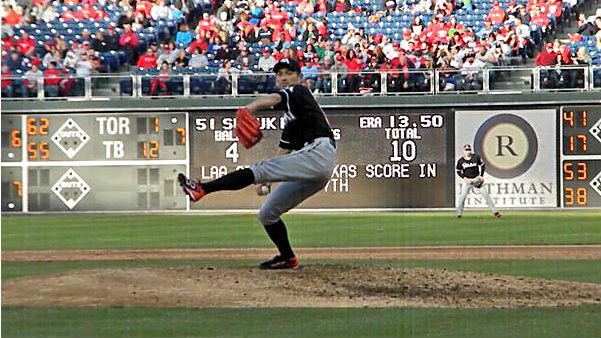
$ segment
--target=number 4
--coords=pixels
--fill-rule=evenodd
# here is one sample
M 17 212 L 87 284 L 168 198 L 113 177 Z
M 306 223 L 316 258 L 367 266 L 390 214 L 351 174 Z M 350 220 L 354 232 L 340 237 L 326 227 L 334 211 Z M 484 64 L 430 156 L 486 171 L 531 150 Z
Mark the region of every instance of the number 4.
M 233 163 L 237 163 L 239 157 L 238 150 L 238 144 L 237 142 L 233 142 L 226 150 L 225 153 L 225 157 L 231 159 Z

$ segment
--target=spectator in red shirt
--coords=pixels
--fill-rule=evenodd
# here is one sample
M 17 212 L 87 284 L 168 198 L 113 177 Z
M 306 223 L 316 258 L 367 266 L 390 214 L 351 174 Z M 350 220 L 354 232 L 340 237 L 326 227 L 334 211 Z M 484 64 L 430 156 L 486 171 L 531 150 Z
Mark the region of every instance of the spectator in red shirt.
M 14 76 L 10 69 L 8 65 L 4 64 L 2 65 L 1 80 L 1 93 L 3 97 L 13 97 L 14 91 L 13 84 L 13 80 L 8 78 Z
M 504 22 L 506 17 L 505 11 L 503 9 L 498 2 L 493 2 L 493 6 L 489 12 L 487 20 L 490 21 L 495 24 L 500 24 Z
M 160 89 L 160 95 L 169 95 L 167 84 L 170 78 L 171 70 L 167 62 L 163 62 L 161 65 L 158 76 L 152 78 L 150 86 L 150 95 L 155 96 L 157 92 L 157 88 Z
M 80 21 L 88 20 L 92 20 L 94 21 L 100 19 L 99 13 L 92 6 L 88 4 L 84 4 L 75 14 L 75 17 Z
M 78 20 L 77 13 L 71 10 L 67 10 L 63 12 L 62 11 L 61 18 L 62 20 L 67 22 L 71 21 Z
M 207 32 L 212 32 L 215 28 L 213 23 L 212 22 L 210 15 L 208 12 L 204 12 L 206 13 L 203 13 L 203 18 L 200 20 L 196 29 L 197 34 L 202 35 L 204 35 L 206 31 Z
M 203 36 L 199 35 L 197 35 L 197 39 L 190 44 L 188 48 L 189 51 L 195 51 L 193 50 L 198 49 L 201 51 L 207 51 L 209 46 L 207 42 Z
M 333 7 L 334 7 L 334 11 L 339 12 L 348 12 L 351 8 L 350 2 L 347 0 L 336 0 Z
M 540 52 L 537 56 L 535 60 L 535 64 L 538 66 L 550 66 L 555 64 L 556 60 L 556 55 L 557 55 L 553 50 L 553 44 L 548 42 L 545 46 L 545 50 Z
M 148 48 L 145 54 L 140 57 L 136 65 L 138 68 L 145 69 L 153 69 L 157 68 L 157 58 L 154 54 L 154 50 L 152 48 Z
M 23 35 L 17 41 L 17 47 L 20 53 L 26 56 L 28 56 L 32 54 L 35 50 L 35 46 L 36 44 L 34 39 L 30 37 L 28 33 L 23 31 Z
M 547 11 L 545 12 L 547 13 L 554 16 L 555 18 L 559 19 L 562 17 L 563 11 L 563 4 L 561 1 L 555 0 L 551 0 L 546 6 Z
M 349 92 L 354 93 L 358 93 L 359 88 L 361 83 L 361 77 L 359 74 L 364 67 L 363 61 L 357 55 L 355 51 L 351 49 L 347 51 L 344 61 L 344 64 L 348 70 L 349 74 L 347 76 L 347 88 Z
M 134 14 L 135 15 L 139 14 L 143 14 L 145 18 L 150 18 L 153 5 L 152 3 L 146 0 L 141 0 L 143 1 L 137 1 L 136 4 L 136 8 Z
M 15 45 L 16 47 L 16 41 L 13 37 L 9 35 L 5 32 L 3 32 L 1 42 L 2 40 L 2 51 L 6 51 L 7 52 L 11 50 Z
M 542 29 L 542 32 L 546 32 L 546 30 L 549 25 L 549 17 L 544 13 L 540 12 L 540 11 L 538 7 L 533 10 L 533 14 L 532 14 L 530 23 L 539 27 Z
M 266 13 L 264 19 L 261 21 L 260 26 L 263 27 L 272 27 L 279 26 L 279 23 L 277 19 L 273 18 L 271 14 L 270 13 Z
M 559 39 L 555 39 L 553 43 L 553 50 L 556 54 L 561 56 L 561 60 L 563 64 L 572 64 L 572 62 L 571 51 L 569 47 L 565 45 L 562 45 Z
M 277 24 L 282 25 L 286 22 L 289 18 L 288 14 L 280 8 L 276 8 L 276 10 L 272 11 L 271 14 L 273 19 L 276 20 Z M 311 4 L 313 4 L 312 1 Z
M 44 76 L 44 80 L 45 94 L 50 97 L 57 97 L 59 92 L 59 86 L 60 80 L 59 76 L 62 74 L 56 68 L 56 62 L 50 62 L 47 69 L 43 72 Z
M 317 7 L 319 9 L 317 9 L 319 13 L 326 14 L 328 10 L 328 5 L 327 0 L 318 0 Z
M 119 40 L 119 45 L 123 51 L 127 54 L 129 62 L 133 65 L 138 56 L 139 50 L 139 41 L 137 36 L 132 30 L 130 25 L 126 24 L 124 27 L 124 31 Z
M 14 10 L 12 6 L 8 5 L 5 5 L 5 16 L 2 21 L 3 21 L 3 25 L 14 26 L 20 24 L 21 18 L 22 20 L 22 15 L 18 13 Z
M 323 38 L 327 37 L 328 32 L 327 21 L 326 19 L 322 19 L 322 20 L 316 22 L 315 24 L 319 33 L 319 35 Z

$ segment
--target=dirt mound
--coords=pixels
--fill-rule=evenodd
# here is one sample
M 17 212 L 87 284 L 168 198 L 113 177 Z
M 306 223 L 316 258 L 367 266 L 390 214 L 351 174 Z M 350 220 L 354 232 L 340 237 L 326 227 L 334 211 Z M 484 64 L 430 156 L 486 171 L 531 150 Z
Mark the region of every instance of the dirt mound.
M 469 308 L 558 306 L 601 303 L 601 284 L 569 282 L 445 270 L 350 267 L 334 265 L 304 267 L 296 271 L 263 271 L 253 268 L 224 268 L 116 269 L 82 270 L 50 276 L 10 279 L 2 282 L 2 306 L 113 306 L 204 307 L 376 307 L 403 306 Z

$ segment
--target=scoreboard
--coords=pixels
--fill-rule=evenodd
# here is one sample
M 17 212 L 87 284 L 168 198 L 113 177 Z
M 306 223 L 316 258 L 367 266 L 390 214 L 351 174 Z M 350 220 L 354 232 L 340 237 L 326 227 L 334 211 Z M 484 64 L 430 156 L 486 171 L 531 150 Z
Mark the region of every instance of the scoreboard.
M 453 159 L 454 149 L 445 145 L 452 143 L 453 120 L 450 110 L 367 109 L 351 114 L 348 110 L 325 110 L 337 143 L 337 165 L 331 179 L 326 186 L 324 193 L 313 196 L 302 205 L 307 208 L 430 208 L 451 207 L 454 203 L 452 182 L 454 178 Z M 227 173 L 274 156 L 285 121 L 278 115 L 263 113 L 258 115 L 265 138 L 256 146 L 249 151 L 239 146 L 233 134 L 234 119 L 231 111 L 190 113 L 191 139 L 191 175 L 204 181 L 217 178 Z M 242 208 L 257 208 L 265 198 L 257 198 L 250 187 L 248 192 L 222 193 L 218 199 L 208 198 L 201 203 L 191 205 L 195 209 L 221 209 L 225 203 Z
M 1 208 L 3 212 L 133 211 L 155 210 L 164 211 L 256 209 L 265 201 L 265 197 L 256 195 L 252 186 L 241 192 L 225 192 L 209 196 L 200 203 L 190 204 L 178 185 L 177 174 L 182 171 L 191 177 L 207 181 L 274 156 L 284 124 L 280 112 L 263 112 L 258 115 L 264 135 L 263 141 L 249 151 L 239 145 L 234 135 L 235 115 L 233 110 L 196 110 L 184 112 L 157 112 L 150 109 L 145 112 L 130 112 L 59 114 L 32 113 L 26 114 L 1 114 Z M 455 206 L 455 164 L 457 132 L 454 109 L 355 108 L 351 109 L 325 109 L 337 143 L 338 162 L 330 180 L 323 191 L 304 202 L 301 208 L 332 209 L 451 208 Z M 550 167 L 554 183 L 556 171 L 559 188 L 552 192 L 552 206 L 571 208 L 601 207 L 601 105 L 591 106 L 562 106 L 549 111 L 549 118 L 557 122 L 557 139 L 541 136 L 540 142 L 557 142 L 557 154 Z M 511 189 L 511 185 L 495 185 L 496 189 Z M 509 150 L 509 141 L 502 139 L 502 146 Z M 519 114 L 508 108 L 507 113 Z
M 28 115 L 2 115 L 2 211 L 67 211 L 72 210 L 87 211 L 110 210 L 184 210 L 188 205 L 174 178 L 178 172 L 187 172 L 187 113 L 162 114 L 150 113 L 116 113 L 99 115 L 87 114 L 55 115 L 34 114 Z
M 560 174 L 562 186 L 561 206 L 566 208 L 591 207 L 601 207 L 601 106 L 563 106 L 560 111 L 561 159 Z

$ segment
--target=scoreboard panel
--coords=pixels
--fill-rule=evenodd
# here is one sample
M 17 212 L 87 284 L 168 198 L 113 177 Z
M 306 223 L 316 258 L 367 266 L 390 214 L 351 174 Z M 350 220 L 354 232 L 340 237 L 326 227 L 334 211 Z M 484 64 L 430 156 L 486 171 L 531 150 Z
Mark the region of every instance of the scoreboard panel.
M 168 160 L 185 159 L 186 127 L 185 129 L 186 118 L 184 114 L 123 114 L 95 115 L 91 114 L 69 115 L 30 115 L 25 117 L 24 125 L 22 130 L 18 130 L 16 126 L 10 131 L 11 135 L 16 133 L 26 135 L 25 154 L 28 161 L 79 161 L 100 160 L 109 161 L 146 159 L 153 160 L 157 159 Z M 19 142 L 11 138 L 11 145 Z
M 2 211 L 71 211 L 144 210 L 186 210 L 187 202 L 175 179 L 178 173 L 188 171 L 188 148 L 187 113 L 123 113 L 105 114 L 60 114 L 2 115 Z
M 83 211 L 106 210 L 185 210 L 186 204 L 175 178 L 179 172 L 185 171 L 185 165 L 167 165 L 161 166 L 145 165 L 143 166 L 62 167 L 30 167 L 28 171 L 28 202 L 30 211 L 63 211 L 74 210 Z
M 307 208 L 430 208 L 450 207 L 454 205 L 453 168 L 453 119 L 450 110 L 363 109 L 359 114 L 331 109 L 325 112 L 332 127 L 337 144 L 337 155 L 338 163 L 332 177 L 323 192 L 312 197 L 300 206 Z M 235 123 L 233 111 L 190 113 L 191 153 L 191 175 L 204 181 L 220 177 L 230 172 L 273 156 L 277 149 L 284 122 L 279 112 L 265 112 L 258 114 L 264 135 L 263 141 L 249 151 L 240 146 L 233 134 Z M 201 204 L 192 204 L 193 209 L 222 209 L 234 205 L 238 208 L 258 208 L 265 198 L 256 196 L 250 186 L 247 192 L 222 193 L 217 197 L 208 196 Z
M 562 207 L 570 208 L 601 207 L 601 106 L 563 106 L 560 111 L 561 151 L 560 158 L 561 164 L 560 171 L 562 190 L 560 198 Z
M 596 160 L 564 160 L 562 165 L 563 177 L 563 191 L 562 202 L 565 207 L 586 207 L 601 206 L 601 159 Z

